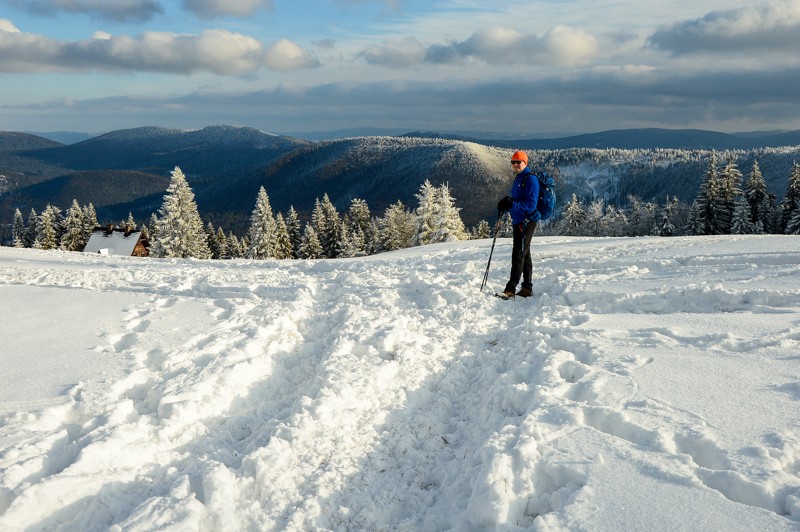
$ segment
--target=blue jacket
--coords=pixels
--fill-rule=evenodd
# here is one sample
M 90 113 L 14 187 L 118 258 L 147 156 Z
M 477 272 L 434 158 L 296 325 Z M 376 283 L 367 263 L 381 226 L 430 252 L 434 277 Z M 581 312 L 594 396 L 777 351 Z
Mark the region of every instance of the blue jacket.
M 531 173 L 529 168 L 525 167 L 522 171 L 517 174 L 512 186 L 510 196 L 513 202 L 510 212 L 512 222 L 514 225 L 519 224 L 526 220 L 533 221 L 537 221 L 541 218 L 537 208 L 537 203 L 539 192 L 539 179 Z

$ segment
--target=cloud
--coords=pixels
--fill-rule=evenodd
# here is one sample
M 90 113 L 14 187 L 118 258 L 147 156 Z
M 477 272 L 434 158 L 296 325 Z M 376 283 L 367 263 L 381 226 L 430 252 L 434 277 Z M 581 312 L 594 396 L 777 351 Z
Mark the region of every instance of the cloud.
M 183 4 L 184 8 L 194 13 L 201 18 L 209 19 L 228 16 L 243 17 L 247 17 L 253 14 L 257 9 L 270 9 L 274 6 L 272 0 L 183 0 Z
M 270 46 L 266 51 L 264 55 L 264 62 L 269 68 L 279 71 L 290 71 L 319 66 L 319 62 L 314 55 L 287 39 L 281 39 Z
M 76 14 L 89 14 L 103 19 L 121 22 L 145 22 L 164 11 L 160 3 L 154 0 L 16 0 L 6 0 L 11 4 L 28 11 L 43 15 L 54 15 L 60 12 Z
M 670 52 L 676 55 L 708 52 L 717 53 L 733 53 L 745 51 L 756 51 L 773 50 L 777 52 L 791 52 L 800 47 L 800 0 L 783 0 L 757 6 L 712 12 L 701 18 L 684 21 L 658 29 L 649 39 L 649 45 L 655 48 Z
M 13 33 L 20 33 L 20 31 L 10 20 L 4 19 L 0 19 L 0 32 Z
M 381 44 L 367 48 L 359 56 L 371 64 L 393 67 L 407 67 L 425 64 L 448 64 L 452 65 L 465 64 L 471 61 L 480 61 L 489 64 L 544 64 L 571 67 L 587 64 L 600 53 L 600 46 L 597 39 L 586 31 L 556 25 L 541 37 L 533 34 L 525 34 L 509 28 L 488 28 L 477 31 L 465 41 L 448 43 L 437 43 L 426 46 L 414 37 L 408 37 L 400 40 L 386 41 Z
M 104 70 L 185 74 L 201 71 L 206 71 L 221 75 L 243 75 L 255 72 L 264 66 L 283 71 L 316 66 L 317 62 L 312 55 L 290 41 L 284 39 L 265 49 L 261 43 L 252 37 L 219 29 L 206 30 L 198 34 L 177 34 L 161 32 L 146 32 L 134 37 L 113 35 L 97 31 L 92 39 L 73 42 L 59 42 L 40 35 L 19 32 L 9 21 L 0 22 L 0 38 L 0 72 L 36 72 Z
M 420 65 L 424 62 L 426 54 L 426 49 L 424 45 L 414 37 L 407 37 L 399 41 L 386 41 L 380 45 L 372 46 L 361 52 L 360 56 L 369 63 L 375 65 L 380 65 L 392 67 L 408 67 Z

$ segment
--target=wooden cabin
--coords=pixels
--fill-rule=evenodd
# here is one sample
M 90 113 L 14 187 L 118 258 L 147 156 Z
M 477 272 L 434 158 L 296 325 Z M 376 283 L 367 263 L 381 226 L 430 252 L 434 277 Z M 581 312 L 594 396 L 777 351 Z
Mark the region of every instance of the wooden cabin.
M 84 249 L 85 253 L 99 253 L 105 255 L 126 256 L 147 257 L 149 254 L 149 243 L 142 231 L 126 229 L 113 226 L 103 228 L 96 228 L 92 233 Z

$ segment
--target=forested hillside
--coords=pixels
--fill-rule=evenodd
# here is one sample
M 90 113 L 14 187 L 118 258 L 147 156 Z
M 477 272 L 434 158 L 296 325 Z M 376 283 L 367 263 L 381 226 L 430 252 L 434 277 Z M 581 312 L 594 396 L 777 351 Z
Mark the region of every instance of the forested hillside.
M 138 220 L 147 220 L 159 207 L 170 171 L 179 165 L 194 191 L 203 221 L 243 236 L 260 186 L 266 189 L 276 211 L 285 212 L 293 206 L 302 220 L 307 220 L 317 200 L 327 194 L 334 207 L 344 212 L 355 198 L 364 199 L 376 214 L 398 201 L 411 206 L 422 183 L 427 179 L 436 187 L 447 183 L 466 226 L 474 226 L 482 220 L 494 220 L 496 201 L 506 193 L 512 177 L 508 162 L 512 148 L 489 142 L 436 138 L 430 136 L 366 137 L 316 142 L 277 136 L 249 128 L 215 126 L 192 132 L 154 127 L 116 131 L 68 146 L 30 135 L 0 132 L 0 238 L 8 243 L 15 208 L 26 215 L 33 209 L 41 213 L 49 203 L 64 208 L 73 198 L 83 205 L 93 204 L 101 223 L 125 219 L 130 212 Z M 794 161 L 800 159 L 799 147 L 728 149 L 671 149 L 571 148 L 529 151 L 533 166 L 547 168 L 556 176 L 556 188 L 562 210 L 574 195 L 584 206 L 600 198 L 606 206 L 627 207 L 632 197 L 662 205 L 673 198 L 690 205 L 697 195 L 714 153 L 721 165 L 733 160 L 745 176 L 757 160 L 768 190 L 778 204 L 783 200 Z

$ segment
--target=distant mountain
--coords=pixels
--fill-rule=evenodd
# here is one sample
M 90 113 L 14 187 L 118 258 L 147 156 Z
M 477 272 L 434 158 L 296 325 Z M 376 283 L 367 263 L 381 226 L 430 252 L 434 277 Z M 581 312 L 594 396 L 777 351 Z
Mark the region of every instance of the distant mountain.
M 142 222 L 160 207 L 172 168 L 180 165 L 193 189 L 203 218 L 229 231 L 244 232 L 260 186 L 265 186 L 275 211 L 286 212 L 290 205 L 308 217 L 316 199 L 327 193 L 340 212 L 346 210 L 353 198 L 365 199 L 376 217 L 398 199 L 411 209 L 418 204 L 415 195 L 426 178 L 436 185 L 448 183 L 466 224 L 496 217 L 496 201 L 508 192 L 512 176 L 508 162 L 512 149 L 527 148 L 533 165 L 554 171 L 559 202 L 567 202 L 573 194 L 587 202 L 600 197 L 613 204 L 625 204 L 629 195 L 663 203 L 668 196 L 692 202 L 707 168 L 711 150 L 723 150 L 725 145 L 734 146 L 739 170 L 746 176 L 757 159 L 771 191 L 781 200 L 794 160 L 800 159 L 800 148 L 775 147 L 747 148 L 760 145 L 798 146 L 800 132 L 776 132 L 752 137 L 693 130 L 620 130 L 566 138 L 503 142 L 421 132 L 398 137 L 373 136 L 314 142 L 241 127 L 213 126 L 191 131 L 154 127 L 113 131 L 69 146 L 25 133 L 0 132 L 0 232 L 7 232 L 15 207 L 27 215 L 32 208 L 40 212 L 49 202 L 65 210 L 75 198 L 82 204 L 93 203 L 103 221 L 119 221 L 131 213 Z M 732 153 L 720 152 L 720 165 Z
M 82 132 L 58 131 L 54 132 L 26 132 L 34 135 L 63 144 L 72 144 L 86 140 L 87 140 L 95 136 L 94 134 Z
M 29 151 L 25 155 L 50 163 L 77 170 L 122 169 L 137 170 L 162 174 L 179 165 L 188 176 L 192 174 L 225 176 L 262 167 L 278 156 L 293 148 L 307 144 L 307 141 L 265 133 L 252 128 L 223 126 L 211 126 L 200 130 L 189 131 L 157 127 L 144 127 L 110 132 L 72 145 Z
M 26 133 L 18 132 L 6 132 L 0 131 L 0 152 L 4 152 L 26 150 L 46 149 L 61 146 L 60 143 L 38 136 Z

